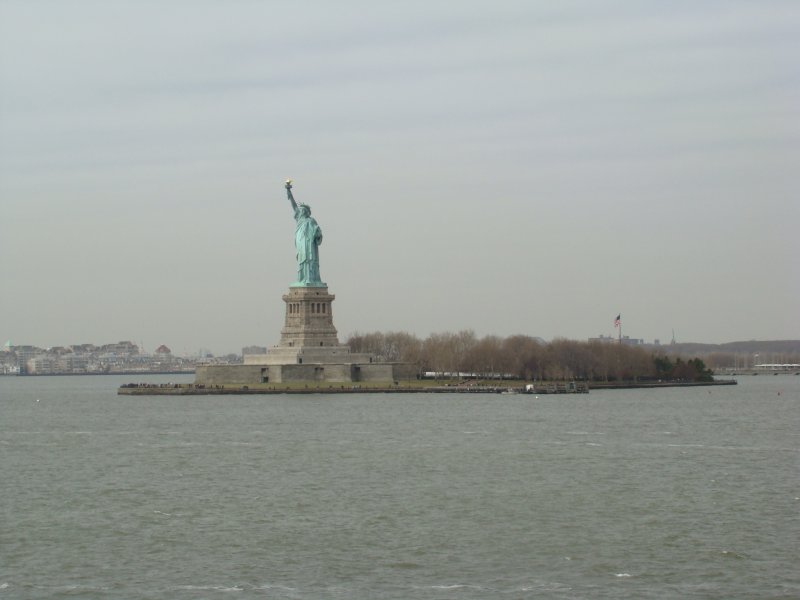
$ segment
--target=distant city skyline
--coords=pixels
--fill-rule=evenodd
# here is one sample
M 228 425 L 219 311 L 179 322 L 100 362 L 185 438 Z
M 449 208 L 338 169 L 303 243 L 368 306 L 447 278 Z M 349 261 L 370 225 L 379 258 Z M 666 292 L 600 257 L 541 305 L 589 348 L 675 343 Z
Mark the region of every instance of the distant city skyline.
M 283 185 L 291 177 L 297 201 L 309 204 L 325 235 L 320 250 L 320 274 L 335 297 L 333 318 L 342 341 L 354 332 L 405 331 L 423 338 L 434 332 L 474 330 L 477 336 L 518 334 L 580 340 L 615 333 L 613 318 L 621 314 L 624 334 L 636 338 L 716 343 L 754 339 L 800 339 L 800 201 L 800 83 L 795 62 L 800 50 L 800 4 L 791 1 L 682 3 L 470 1 L 452 5 L 412 1 L 397 5 L 310 2 L 301 4 L 199 2 L 154 4 L 6 0 L 0 11 L 0 341 L 43 346 L 95 340 L 131 340 L 152 349 L 163 343 L 180 353 L 205 348 L 219 355 L 278 343 L 284 314 L 282 297 L 295 277 L 294 223 Z
M 266 352 L 271 345 L 250 345 L 226 352 L 217 352 L 209 347 L 174 349 L 167 344 L 158 344 L 151 348 L 140 342 L 125 340 L 109 342 L 70 344 L 54 344 L 46 345 L 21 343 L 17 345 L 10 340 L 5 343 L 0 351 L 19 351 L 35 348 L 49 352 L 74 352 L 83 353 L 90 352 L 113 351 L 116 346 L 135 346 L 137 355 L 154 355 L 166 353 L 177 357 L 193 359 L 213 357 L 220 358 L 234 355 L 240 357 L 244 354 L 258 354 Z M 793 355 L 800 352 L 800 339 L 770 340 L 737 340 L 719 343 L 696 341 L 676 341 L 646 340 L 625 335 L 622 340 L 625 345 L 651 347 L 655 349 L 662 348 L 666 351 L 675 351 L 687 355 L 701 354 L 711 351 L 718 347 L 719 351 L 740 354 L 751 354 L 761 352 L 766 356 L 779 355 Z M 570 338 L 570 341 L 583 342 L 618 343 L 618 337 L 601 335 L 580 339 Z M 531 335 L 542 344 L 548 344 L 561 338 L 547 340 Z M 479 340 L 485 337 L 476 335 L 474 339 Z M 417 338 L 424 343 L 426 336 Z

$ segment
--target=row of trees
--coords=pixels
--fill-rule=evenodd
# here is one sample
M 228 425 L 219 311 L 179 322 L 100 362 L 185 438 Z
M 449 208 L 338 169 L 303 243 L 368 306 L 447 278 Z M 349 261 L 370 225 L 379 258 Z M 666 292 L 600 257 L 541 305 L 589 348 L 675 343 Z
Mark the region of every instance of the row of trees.
M 699 358 L 685 362 L 679 358 L 674 361 L 641 348 L 617 344 L 559 339 L 547 343 L 538 338 L 518 334 L 504 338 L 491 335 L 479 338 L 470 329 L 454 333 L 435 333 L 423 340 L 405 332 L 353 333 L 346 342 L 353 352 L 374 354 L 384 361 L 414 364 L 418 375 L 428 372 L 441 373 L 472 373 L 484 376 L 495 374 L 507 375 L 526 380 L 568 380 L 573 379 L 603 381 L 649 379 L 703 380 L 711 378 L 711 373 Z

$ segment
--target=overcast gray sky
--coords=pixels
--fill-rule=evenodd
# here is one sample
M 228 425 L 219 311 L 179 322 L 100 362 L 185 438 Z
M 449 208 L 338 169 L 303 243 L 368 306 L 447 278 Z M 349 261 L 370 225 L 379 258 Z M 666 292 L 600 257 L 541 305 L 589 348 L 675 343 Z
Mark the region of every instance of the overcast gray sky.
M 133 340 L 151 351 L 162 342 L 178 353 L 239 351 L 246 344 L 277 344 L 284 316 L 282 297 L 295 275 L 292 216 L 282 183 L 293 177 L 296 200 L 309 203 L 324 233 L 320 272 L 336 299 L 333 315 L 342 340 L 355 331 L 407 331 L 418 335 L 472 328 L 478 334 L 581 338 L 614 333 L 613 318 L 621 312 L 624 333 L 635 338 L 705 342 L 800 338 L 800 5 L 797 1 L 506 1 L 476 2 L 36 1 L 0 1 L 0 341 L 48 346 Z

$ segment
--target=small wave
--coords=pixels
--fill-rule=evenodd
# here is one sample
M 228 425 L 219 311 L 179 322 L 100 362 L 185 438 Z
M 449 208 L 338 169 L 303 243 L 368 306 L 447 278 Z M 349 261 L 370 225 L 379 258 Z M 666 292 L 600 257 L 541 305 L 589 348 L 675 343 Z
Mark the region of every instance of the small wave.
M 711 450 L 732 451 L 775 452 L 776 451 L 793 452 L 800 451 L 798 448 L 772 447 L 737 446 L 725 445 L 690 444 L 689 444 L 666 444 L 666 447 L 685 448 L 703 448 Z
M 271 584 L 264 584 L 260 586 L 256 586 L 252 589 L 257 590 L 275 590 L 289 592 L 293 592 L 297 591 L 297 588 L 290 587 L 281 585 Z
M 414 569 L 421 568 L 420 564 L 412 562 L 400 562 L 396 563 L 389 564 L 390 567 L 398 569 Z
M 73 584 L 71 585 L 57 586 L 53 589 L 58 592 L 63 592 L 73 596 L 72 592 L 104 592 L 110 590 L 110 587 L 106 586 L 96 586 L 85 584 Z
M 707 447 L 703 444 L 667 444 L 667 447 L 686 448 L 702 448 Z
M 616 573 L 615 576 L 619 578 L 627 578 L 632 577 L 632 575 L 628 573 Z
M 571 590 L 571 586 L 557 582 L 543 581 L 536 581 L 528 585 L 519 586 L 503 592 L 506 593 L 530 592 L 534 591 L 545 592 L 547 591 L 564 592 Z
M 237 585 L 233 586 L 207 585 L 185 585 L 183 586 L 177 586 L 177 588 L 175 589 L 186 590 L 219 591 L 222 592 L 234 592 L 245 591 L 245 588 L 241 587 Z
M 599 432 L 579 431 L 566 431 L 568 432 L 564 432 L 568 435 L 605 435 L 605 433 L 603 432 Z
M 187 448 L 192 447 L 216 447 L 211 444 L 205 444 L 198 442 L 183 442 L 179 443 L 174 443 L 155 444 L 145 443 L 137 443 L 136 446 L 144 448 L 161 449 Z
M 430 587 L 433 589 L 449 590 L 460 589 L 477 589 L 479 590 L 486 589 L 476 585 L 462 584 L 453 584 L 449 585 L 442 584 L 438 585 L 431 585 Z
M 467 587 L 467 586 L 460 584 L 456 584 L 452 585 L 432 585 L 431 588 L 436 589 L 458 589 Z

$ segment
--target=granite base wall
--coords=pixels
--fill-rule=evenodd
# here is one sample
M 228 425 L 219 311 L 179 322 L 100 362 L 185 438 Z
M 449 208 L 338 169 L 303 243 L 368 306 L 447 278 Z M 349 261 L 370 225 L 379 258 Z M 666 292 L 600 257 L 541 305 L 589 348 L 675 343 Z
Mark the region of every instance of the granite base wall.
M 280 379 L 274 382 L 350 382 L 350 364 L 290 364 L 288 365 L 275 365 L 270 367 L 271 372 L 275 371 L 280 373 Z
M 262 367 L 257 365 L 203 365 L 196 367 L 195 376 L 195 384 L 208 386 L 215 385 L 249 385 L 261 382 L 261 371 Z
M 393 379 L 396 380 L 412 380 L 416 379 L 419 373 L 419 369 L 416 365 L 408 363 L 392 363 Z
M 393 365 L 387 364 L 372 363 L 368 364 L 353 365 L 352 381 L 369 382 L 380 382 L 384 381 L 388 382 L 396 379 L 393 372 Z
M 196 367 L 195 384 L 208 386 L 219 385 L 247 385 L 263 383 L 277 383 L 325 382 L 336 383 L 367 382 L 390 382 L 396 380 L 393 364 L 369 363 L 362 364 L 341 363 L 337 364 L 297 364 L 275 365 L 208 365 Z

